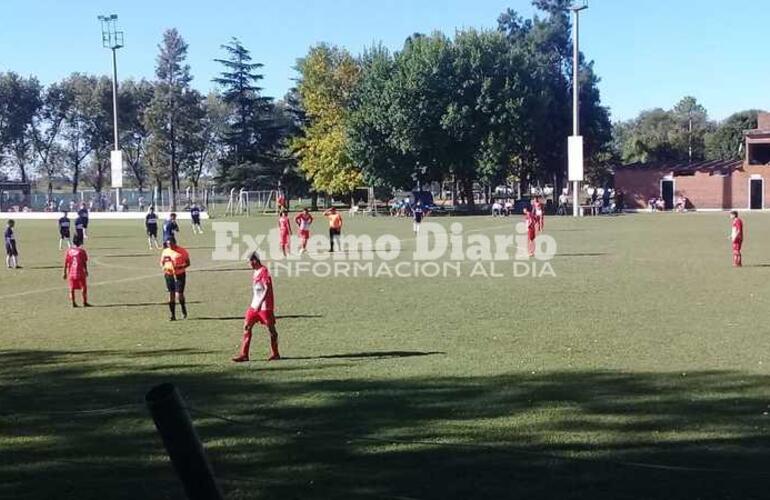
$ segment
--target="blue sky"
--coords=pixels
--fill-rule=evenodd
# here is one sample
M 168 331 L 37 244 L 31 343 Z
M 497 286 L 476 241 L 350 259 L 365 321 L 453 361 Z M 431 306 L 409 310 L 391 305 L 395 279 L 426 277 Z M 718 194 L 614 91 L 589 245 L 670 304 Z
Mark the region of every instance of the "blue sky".
M 189 60 L 195 79 L 194 84 L 203 91 L 212 88 L 211 79 L 220 68 L 211 60 L 222 55 L 219 46 L 235 35 L 251 50 L 256 60 L 264 64 L 266 94 L 280 98 L 292 84 L 294 60 L 305 54 L 309 46 L 321 41 L 338 44 L 356 53 L 376 41 L 396 50 L 410 33 L 441 30 L 449 34 L 459 27 L 495 27 L 497 15 L 509 6 L 528 16 L 533 12 L 529 0 L 226 0 L 218 2 L 190 0 L 0 0 L 0 71 L 13 70 L 26 75 L 36 75 L 45 84 L 75 71 L 107 74 L 111 71 L 109 51 L 101 48 L 98 13 L 117 13 L 126 36 L 126 47 L 119 52 L 119 77 L 152 77 L 158 42 L 164 29 L 176 26 L 189 44 Z M 770 109 L 770 77 L 767 0 L 736 3 L 714 0 L 593 0 L 581 19 L 582 50 L 595 61 L 604 103 L 611 108 L 613 119 L 625 119 L 651 107 L 670 107 L 684 95 L 695 95 L 707 108 L 713 118 L 722 119 L 735 111 L 751 108 Z

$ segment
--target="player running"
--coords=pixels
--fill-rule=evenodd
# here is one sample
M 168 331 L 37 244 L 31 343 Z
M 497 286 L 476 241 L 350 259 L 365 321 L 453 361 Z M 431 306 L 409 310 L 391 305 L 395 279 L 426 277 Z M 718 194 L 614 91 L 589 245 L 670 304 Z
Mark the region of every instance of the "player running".
M 278 348 L 278 333 L 275 326 L 274 305 L 274 295 L 271 275 L 266 267 L 262 265 L 257 253 L 253 252 L 248 260 L 253 271 L 252 283 L 253 287 L 253 298 L 250 306 L 246 312 L 244 320 L 244 331 L 239 355 L 231 359 L 237 363 L 249 361 L 249 353 L 253 327 L 257 323 L 264 325 L 268 330 L 270 337 L 270 356 L 267 361 L 281 360 Z
M 9 269 L 17 269 L 22 267 L 18 265 L 18 250 L 14 231 L 15 221 L 9 218 L 4 234 L 4 240 L 6 252 L 6 264 Z
M 169 294 L 168 306 L 171 314 L 170 321 L 176 321 L 176 302 L 178 301 L 181 307 L 183 318 L 187 319 L 187 311 L 185 298 L 186 274 L 186 270 L 190 265 L 189 253 L 182 247 L 177 245 L 175 238 L 173 236 L 164 243 L 164 249 L 161 255 L 160 264 L 163 270 L 165 278 L 167 290 Z
M 290 239 L 292 232 L 290 220 L 286 211 L 285 210 L 280 213 L 278 222 L 280 246 L 282 252 L 285 258 L 290 251 Z
M 295 217 L 295 222 L 299 229 L 300 247 L 300 253 L 307 252 L 306 248 L 310 235 L 310 226 L 314 220 L 307 207 L 304 210 Z
M 733 257 L 733 263 L 734 267 L 742 267 L 742 254 L 741 254 L 743 239 L 743 221 L 739 216 L 737 211 L 733 211 L 730 213 L 731 221 L 731 233 L 730 238 L 732 243 Z
M 63 279 L 68 281 L 69 289 L 69 295 L 73 309 L 78 307 L 75 297 L 75 290 L 81 290 L 84 307 L 92 307 L 88 302 L 87 287 L 88 270 L 87 267 L 88 256 L 85 250 L 81 247 L 83 242 L 81 238 L 77 236 L 73 239 L 73 246 L 66 251 L 63 272 Z
M 334 252 L 334 242 L 337 241 L 337 247 L 340 251 L 342 250 L 341 239 L 341 231 L 343 223 L 342 216 L 337 212 L 336 208 L 333 207 L 323 213 L 323 215 L 328 218 L 329 226 L 330 252 Z
M 145 218 L 145 226 L 146 232 L 148 239 L 148 244 L 149 250 L 153 251 L 153 243 L 156 250 L 161 248 L 157 238 L 158 232 L 158 216 L 155 211 L 153 206 L 150 206 L 149 210 Z
M 78 218 L 81 222 L 82 230 L 82 238 L 84 242 L 87 238 L 88 240 L 87 230 L 89 223 L 89 213 L 87 208 L 85 202 L 81 202 L 80 207 L 77 213 L 78 214 Z
M 203 234 L 203 230 L 201 225 L 200 214 L 201 216 L 201 211 L 197 204 L 193 204 L 190 210 L 192 225 L 193 234 Z
M 413 230 L 416 236 L 419 232 L 421 223 L 424 217 L 424 213 L 421 201 L 418 201 L 415 206 L 413 210 Z
M 164 244 L 171 239 L 176 239 L 175 233 L 179 233 L 179 227 L 177 223 L 177 217 L 176 213 L 171 213 L 168 220 L 166 220 L 163 226 L 163 238 Z
M 70 220 L 68 217 L 68 213 L 65 211 L 62 216 L 58 221 L 59 239 L 59 250 L 63 250 L 63 243 L 66 242 L 67 248 L 71 248 L 72 245 L 70 227 Z

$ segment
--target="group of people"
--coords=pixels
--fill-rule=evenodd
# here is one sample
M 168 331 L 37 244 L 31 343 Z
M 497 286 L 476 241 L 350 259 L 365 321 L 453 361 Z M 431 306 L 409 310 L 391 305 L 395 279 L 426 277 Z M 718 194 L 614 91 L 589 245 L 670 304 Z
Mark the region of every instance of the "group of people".
M 503 202 L 498 201 L 500 200 L 495 200 L 492 205 L 492 217 L 508 216 L 513 215 L 515 206 L 512 200 L 507 199 Z

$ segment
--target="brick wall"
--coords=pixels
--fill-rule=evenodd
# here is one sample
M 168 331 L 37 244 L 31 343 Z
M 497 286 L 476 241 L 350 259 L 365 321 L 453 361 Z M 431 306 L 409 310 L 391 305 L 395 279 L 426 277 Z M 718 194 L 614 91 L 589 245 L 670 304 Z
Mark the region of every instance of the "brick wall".
M 753 174 L 761 176 L 764 180 L 764 192 L 765 208 L 770 208 L 770 166 L 744 166 L 743 170 L 735 171 L 730 176 L 712 175 L 702 172 L 697 172 L 691 176 L 677 176 L 673 177 L 675 197 L 684 195 L 690 202 L 689 208 L 700 209 L 745 209 L 749 207 L 749 182 Z M 661 196 L 660 181 L 671 172 L 648 169 L 619 169 L 615 174 L 615 187 L 624 190 L 626 208 L 646 209 L 648 199 Z
M 770 113 L 759 113 L 758 116 L 758 129 L 761 130 L 770 130 Z

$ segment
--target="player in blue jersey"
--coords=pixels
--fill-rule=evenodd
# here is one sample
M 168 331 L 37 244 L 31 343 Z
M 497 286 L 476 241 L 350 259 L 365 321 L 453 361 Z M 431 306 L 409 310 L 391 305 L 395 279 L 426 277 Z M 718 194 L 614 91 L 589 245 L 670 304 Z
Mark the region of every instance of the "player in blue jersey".
M 71 239 L 70 224 L 70 220 L 68 217 L 68 213 L 65 211 L 62 216 L 58 221 L 59 239 L 59 250 L 62 250 L 65 241 L 69 249 L 72 245 Z
M 14 268 L 12 269 L 21 268 L 18 264 L 18 251 L 14 231 L 15 221 L 11 219 L 7 221 L 7 225 L 4 234 L 4 240 L 6 252 L 6 264 L 9 269 Z
M 148 246 L 151 251 L 154 243 L 155 249 L 161 249 L 161 245 L 159 243 L 157 238 L 158 234 L 158 216 L 155 211 L 153 206 L 150 207 L 145 219 L 145 226 L 146 232 L 148 239 Z
M 176 213 L 171 213 L 168 220 L 166 220 L 163 226 L 163 242 L 165 243 L 172 239 L 176 239 L 175 233 L 179 233 L 179 228 L 177 222 L 177 217 Z
M 86 206 L 85 202 L 81 202 L 80 207 L 77 213 L 78 215 L 78 219 L 80 219 L 82 228 L 82 232 L 81 236 L 83 240 L 88 238 L 87 234 L 87 230 L 89 223 L 89 212 Z
M 200 219 L 201 211 L 197 204 L 193 204 L 190 210 L 191 217 L 192 223 L 193 234 L 203 234 L 203 230 L 202 228 Z

